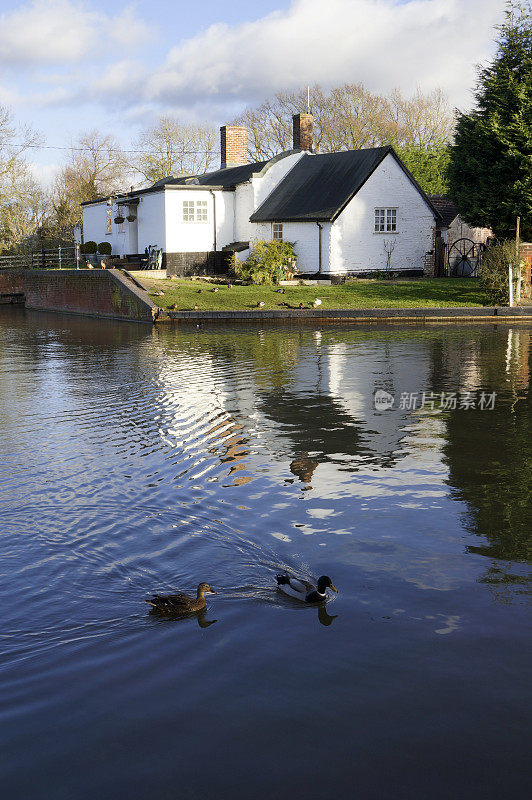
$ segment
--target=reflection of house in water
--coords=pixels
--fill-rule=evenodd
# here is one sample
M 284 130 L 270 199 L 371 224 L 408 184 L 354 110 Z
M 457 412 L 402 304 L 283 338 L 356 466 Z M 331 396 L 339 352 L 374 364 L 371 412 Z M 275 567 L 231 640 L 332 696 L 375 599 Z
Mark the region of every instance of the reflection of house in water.
M 342 343 L 331 342 L 331 337 L 315 332 L 313 344 L 301 346 L 288 388 L 260 393 L 259 407 L 264 416 L 275 422 L 276 449 L 283 448 L 283 442 L 289 442 L 287 457 L 291 458 L 290 470 L 308 484 L 318 464 L 323 461 L 331 461 L 351 470 L 361 463 L 392 467 L 400 456 L 405 421 L 410 413 L 397 410 L 401 392 L 422 392 L 430 388 L 430 348 L 423 338 L 402 337 L 398 331 L 376 339 L 372 333 L 374 353 L 368 358 L 366 336 L 361 337 L 364 347 L 358 349 L 356 336 L 346 342 L 344 336 Z M 396 400 L 393 411 L 377 412 L 374 406 L 374 392 L 381 387 L 395 395 Z

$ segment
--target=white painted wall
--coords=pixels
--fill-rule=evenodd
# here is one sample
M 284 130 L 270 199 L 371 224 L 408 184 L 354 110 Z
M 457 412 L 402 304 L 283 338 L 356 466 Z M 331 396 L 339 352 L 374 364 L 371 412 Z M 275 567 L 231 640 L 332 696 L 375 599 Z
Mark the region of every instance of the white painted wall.
M 234 241 L 233 233 L 234 219 L 234 192 L 214 190 L 214 198 L 209 190 L 188 189 L 167 189 L 165 193 L 166 239 L 166 252 L 211 252 L 214 248 L 214 203 L 216 203 L 216 244 L 218 251 L 224 246 Z M 207 201 L 207 222 L 183 222 L 183 201 L 198 201 Z
M 91 241 L 95 241 L 97 244 L 103 241 L 109 242 L 113 249 L 113 253 L 120 252 L 117 250 L 124 237 L 118 234 L 118 226 L 112 223 L 113 235 L 106 235 L 106 229 L 107 211 L 108 207 L 106 201 L 82 207 L 83 225 L 83 236 L 84 242 Z M 113 217 L 117 214 L 113 212 Z
M 311 156 L 311 154 L 298 151 L 298 152 L 284 156 L 270 165 L 265 167 L 262 172 L 252 176 L 251 181 L 253 188 L 253 198 L 254 206 L 253 210 L 256 210 L 265 200 L 273 190 L 302 157 Z
M 435 222 L 433 213 L 392 156 L 388 155 L 333 224 L 331 232 L 329 262 L 329 270 L 334 273 L 350 272 L 385 268 L 386 256 L 382 242 L 388 240 L 397 242 L 391 260 L 391 268 L 423 268 L 425 254 L 433 248 L 433 229 Z M 380 208 L 397 208 L 397 233 L 374 233 L 374 210 Z
M 130 226 L 136 225 L 138 229 L 138 239 L 137 248 L 134 252 L 143 252 L 149 244 L 165 249 L 166 236 L 164 224 L 164 192 L 141 196 L 137 209 L 137 223 L 128 223 L 126 219 L 120 232 L 120 226 L 114 223 L 117 212 L 116 204 L 112 208 L 112 234 L 106 233 L 108 203 L 103 202 L 83 207 L 83 229 L 84 241 L 94 240 L 97 244 L 105 240 L 111 244 L 113 255 L 122 255 L 132 253 L 131 246 L 135 244 L 134 237 L 130 237 Z
M 250 217 L 254 210 L 254 192 L 251 182 L 247 182 L 236 187 L 235 195 L 234 230 L 234 241 L 249 241 L 256 235 L 255 230 L 255 225 L 250 222 Z
M 164 198 L 165 192 L 159 192 L 141 195 L 139 199 L 139 204 L 137 208 L 138 242 L 138 252 L 143 253 L 150 244 L 166 251 L 165 207 Z

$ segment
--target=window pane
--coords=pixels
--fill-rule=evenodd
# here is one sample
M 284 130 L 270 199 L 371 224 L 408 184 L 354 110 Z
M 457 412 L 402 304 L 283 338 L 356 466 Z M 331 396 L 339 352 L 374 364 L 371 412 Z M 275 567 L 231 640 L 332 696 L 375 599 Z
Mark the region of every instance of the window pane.
M 207 222 L 207 201 L 201 200 L 196 202 L 196 221 L 201 222 Z
M 188 201 L 184 200 L 183 203 L 183 222 L 194 222 L 194 201 Z

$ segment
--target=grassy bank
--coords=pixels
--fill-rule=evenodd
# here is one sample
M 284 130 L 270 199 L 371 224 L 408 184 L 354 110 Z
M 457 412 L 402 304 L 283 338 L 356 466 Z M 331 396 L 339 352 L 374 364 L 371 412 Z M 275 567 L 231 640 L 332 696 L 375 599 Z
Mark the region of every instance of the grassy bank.
M 439 307 L 467 307 L 488 305 L 488 299 L 476 279 L 428 279 L 399 281 L 394 283 L 372 280 L 361 280 L 351 283 L 328 286 L 285 286 L 285 293 L 279 293 L 279 287 L 269 286 L 238 286 L 216 285 L 217 291 L 213 291 L 214 285 L 207 281 L 197 280 L 152 280 L 143 278 L 141 282 L 147 288 L 154 303 L 164 308 L 175 306 L 177 310 L 193 310 L 196 304 L 199 310 L 255 310 L 259 301 L 264 303 L 263 310 L 278 310 L 288 308 L 310 307 L 315 298 L 322 299 L 320 309 L 394 308 Z M 161 296 L 157 295 L 160 291 L 165 293 Z

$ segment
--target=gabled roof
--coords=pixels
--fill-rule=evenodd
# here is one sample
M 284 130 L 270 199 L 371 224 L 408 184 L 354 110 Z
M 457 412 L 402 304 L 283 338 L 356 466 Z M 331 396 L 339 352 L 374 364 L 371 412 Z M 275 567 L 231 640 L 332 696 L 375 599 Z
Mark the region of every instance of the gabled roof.
M 439 214 L 419 185 L 400 160 L 391 146 L 377 148 L 303 156 L 254 213 L 250 217 L 251 222 L 277 221 L 281 222 L 334 221 L 387 155 L 391 154 L 421 195 L 434 214 L 439 220 Z
M 444 226 L 448 227 L 458 215 L 459 213 L 458 209 L 454 203 L 449 197 L 442 195 L 430 195 L 429 198 L 439 213 Z

